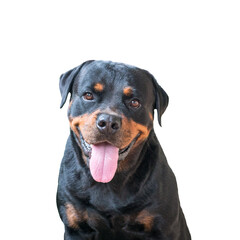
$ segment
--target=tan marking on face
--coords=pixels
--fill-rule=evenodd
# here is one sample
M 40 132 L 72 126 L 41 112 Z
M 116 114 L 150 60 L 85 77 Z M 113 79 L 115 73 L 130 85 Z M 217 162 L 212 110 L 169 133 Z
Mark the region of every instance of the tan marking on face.
M 94 141 L 96 133 L 97 135 L 96 123 L 97 115 L 99 112 L 99 110 L 96 111 L 90 114 L 84 114 L 80 116 L 75 117 L 69 116 L 69 119 L 70 127 L 77 137 L 79 142 L 78 144 L 81 149 L 83 154 L 82 155 L 84 161 L 88 166 L 88 162 L 87 158 L 83 152 L 82 146 L 81 146 L 80 142 L 81 142 L 78 128 L 79 128 L 84 139 L 86 141 L 90 144 L 92 144 Z M 92 140 L 93 142 L 90 141 Z
M 100 110 L 96 110 L 95 112 L 91 113 L 84 114 L 80 116 L 74 117 L 69 117 L 70 126 L 72 130 L 80 141 L 79 129 L 85 141 L 89 144 L 94 144 L 107 141 L 108 142 L 120 149 L 127 147 L 133 140 L 137 135 L 139 135 L 131 150 L 128 155 L 124 160 L 119 162 L 118 171 L 122 171 L 129 168 L 129 164 L 131 164 L 131 157 L 127 158 L 137 147 L 147 139 L 151 130 L 151 127 L 148 127 L 134 121 L 122 115 L 122 123 L 121 128 L 119 131 L 112 135 L 107 136 L 99 132 L 99 131 L 96 125 L 96 121 L 99 113 L 104 113 L 104 110 L 100 112 Z M 88 166 L 88 160 L 84 153 L 82 154 L 84 161 Z M 83 151 L 81 144 L 78 145 Z
M 102 92 L 104 88 L 104 85 L 101 83 L 96 83 L 94 86 L 95 91 L 100 92 Z
M 135 221 L 139 223 L 144 225 L 144 230 L 149 232 L 150 231 L 151 231 L 153 224 L 154 218 L 155 217 L 148 212 L 149 211 L 144 210 L 140 212 L 136 218 Z
M 148 128 L 148 127 L 141 124 L 137 123 L 131 119 L 127 119 L 125 116 L 122 121 L 122 130 L 125 134 L 124 133 L 125 137 L 123 137 L 124 141 L 124 147 L 121 148 L 121 149 L 128 146 L 139 133 L 140 135 L 137 140 L 132 147 L 128 155 L 124 160 L 119 162 L 118 168 L 117 171 L 124 171 L 131 167 L 132 158 L 135 151 L 137 151 L 136 148 L 147 139 L 151 130 L 151 127 Z
M 72 204 L 68 203 L 65 205 L 66 209 L 66 214 L 68 222 L 68 223 L 71 228 L 78 229 L 78 226 L 79 222 L 86 221 L 88 219 L 88 215 L 86 211 L 83 211 L 81 212 L 77 210 L 76 209 Z
M 149 116 L 151 120 L 152 122 L 153 120 L 153 115 L 150 111 L 149 114 Z
M 79 139 L 80 141 L 80 136 L 77 128 L 78 126 L 84 139 L 86 141 L 90 144 L 94 143 L 94 141 L 98 132 L 97 128 L 96 127 L 96 122 L 97 116 L 100 111 L 101 110 L 96 110 L 95 112 L 91 113 L 88 114 L 88 113 L 75 117 L 69 117 L 70 126 L 73 131 Z
M 146 126 L 143 125 L 136 122 L 131 119 L 127 119 L 126 117 L 123 117 L 122 122 L 122 127 L 121 131 L 123 132 L 124 144 L 125 145 L 121 148 L 127 147 L 135 137 L 139 134 L 140 134 L 135 144 L 136 145 L 140 144 L 143 141 L 147 138 L 150 132 L 150 129 Z
M 127 88 L 126 86 L 123 90 L 123 94 L 127 96 L 131 96 L 133 94 L 133 90 L 132 87 L 127 86 Z
M 131 119 L 127 119 L 123 114 L 122 117 L 122 124 L 121 128 L 117 133 L 113 135 L 111 139 L 113 144 L 117 147 L 121 149 L 127 147 L 136 136 L 140 134 L 135 144 L 135 146 L 139 144 L 147 138 L 149 134 L 151 129 L 148 129 L 148 127 L 141 124 L 137 123 Z M 105 136 L 99 133 L 98 128 L 97 130 L 96 123 L 97 117 L 101 110 L 96 110 L 95 112 L 88 114 L 84 114 L 80 116 L 74 117 L 69 117 L 70 126 L 73 131 L 80 140 L 79 132 L 77 128 L 79 128 L 84 139 L 87 143 L 92 144 L 99 142 L 104 141 Z M 105 113 L 107 111 L 101 111 L 101 113 Z M 109 139 L 105 139 L 106 141 Z

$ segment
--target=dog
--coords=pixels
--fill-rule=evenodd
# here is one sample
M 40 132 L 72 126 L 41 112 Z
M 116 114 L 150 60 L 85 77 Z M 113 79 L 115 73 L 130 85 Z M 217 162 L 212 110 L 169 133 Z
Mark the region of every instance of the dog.
M 157 109 L 158 122 L 161 126 L 161 118 L 168 105 L 169 98 L 167 94 L 148 71 L 129 65 L 107 61 L 96 61 L 92 60 L 86 62 L 60 76 L 61 108 L 65 104 L 68 94 L 72 94 L 68 108 L 68 116 L 70 127 L 70 131 L 60 169 L 57 196 L 57 205 L 60 217 L 65 227 L 64 240 L 155 240 L 190 240 L 191 237 L 180 205 L 175 177 L 167 162 L 166 158 L 156 136 L 153 127 L 154 109 Z

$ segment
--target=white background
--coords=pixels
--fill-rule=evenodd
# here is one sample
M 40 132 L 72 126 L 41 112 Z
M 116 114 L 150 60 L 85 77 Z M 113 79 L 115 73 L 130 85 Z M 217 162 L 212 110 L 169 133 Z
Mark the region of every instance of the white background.
M 136 1 L 132 0 L 124 1 L 71 1 L 32 1 L 1 1 L 0 6 L 0 59 L 0 79 L 1 83 L 0 101 L 1 107 L 0 142 L 0 239 L 10 239 L 39 240 L 46 239 L 63 240 L 63 225 L 58 215 L 55 200 L 59 167 L 69 130 L 66 114 L 67 106 L 60 110 L 60 96 L 58 85 L 59 75 L 89 59 L 109 60 L 127 63 L 146 69 L 152 73 L 170 97 L 170 104 L 162 119 L 162 129 L 155 123 L 156 132 L 170 164 L 177 178 L 181 202 L 192 236 L 194 240 L 213 240 L 240 239 L 239 229 L 240 223 L 239 165 L 240 155 L 240 115 L 239 111 L 240 97 L 240 1 L 203 0 L 199 1 Z

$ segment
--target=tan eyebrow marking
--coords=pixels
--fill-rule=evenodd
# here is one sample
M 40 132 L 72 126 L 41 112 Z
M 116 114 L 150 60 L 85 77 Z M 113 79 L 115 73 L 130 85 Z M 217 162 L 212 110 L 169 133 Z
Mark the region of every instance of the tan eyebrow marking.
M 104 85 L 101 83 L 96 83 L 94 86 L 95 91 L 102 92 L 104 88 Z
M 124 95 L 129 96 L 131 96 L 133 94 L 133 90 L 132 87 L 127 86 L 127 88 L 126 86 L 123 90 Z

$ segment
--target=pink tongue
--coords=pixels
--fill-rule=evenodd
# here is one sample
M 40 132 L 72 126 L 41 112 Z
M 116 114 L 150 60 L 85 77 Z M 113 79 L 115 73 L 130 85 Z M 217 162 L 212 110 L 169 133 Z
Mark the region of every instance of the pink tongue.
M 115 174 L 117 168 L 118 158 L 119 154 L 118 156 L 119 149 L 116 147 L 108 143 L 102 143 L 95 145 L 91 145 L 92 149 L 91 157 L 90 162 L 90 171 L 94 180 L 98 182 L 101 182 L 106 183 L 111 181 Z

